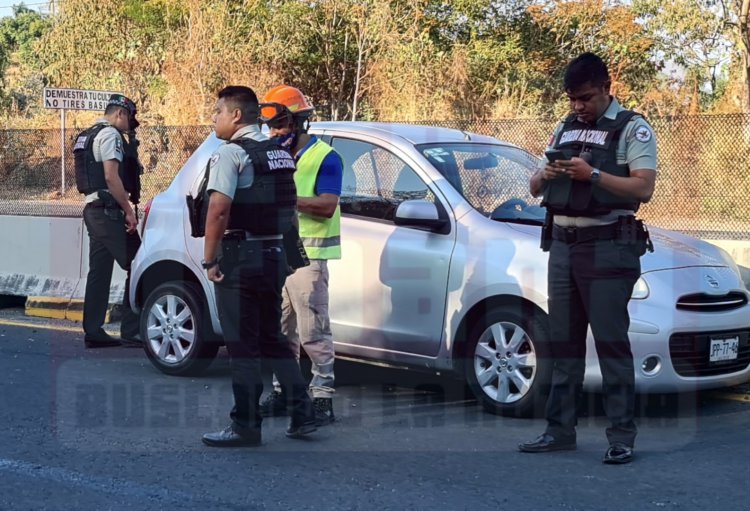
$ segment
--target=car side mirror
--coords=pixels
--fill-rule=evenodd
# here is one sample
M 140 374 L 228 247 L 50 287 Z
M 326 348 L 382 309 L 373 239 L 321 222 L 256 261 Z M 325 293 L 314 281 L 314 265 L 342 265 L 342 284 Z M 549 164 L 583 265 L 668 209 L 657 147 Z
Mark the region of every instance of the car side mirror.
M 448 219 L 442 214 L 442 218 L 437 206 L 433 203 L 429 201 L 421 199 L 405 200 L 397 207 L 394 218 L 394 224 L 401 226 L 414 227 L 441 233 L 447 232 L 449 225 Z

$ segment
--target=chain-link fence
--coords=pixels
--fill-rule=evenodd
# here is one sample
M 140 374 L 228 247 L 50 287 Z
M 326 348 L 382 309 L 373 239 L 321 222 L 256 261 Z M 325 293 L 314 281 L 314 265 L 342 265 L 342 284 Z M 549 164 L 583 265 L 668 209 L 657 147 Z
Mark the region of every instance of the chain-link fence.
M 13 215 L 63 216 L 81 216 L 83 204 L 82 197 L 76 190 L 73 154 L 73 146 L 76 136 L 81 130 L 69 129 L 61 136 L 60 130 L 10 130 L 0 131 L 0 179 L 4 185 L 0 189 L 0 214 Z M 139 154 L 145 169 L 142 179 L 141 200 L 143 204 L 165 189 L 185 162 L 211 131 L 210 126 L 193 126 L 171 127 L 139 127 L 138 137 L 140 141 Z M 63 139 L 65 144 L 64 167 L 61 148 Z
M 654 199 L 642 207 L 640 215 L 653 225 L 682 231 L 705 238 L 744 239 L 750 235 L 750 114 L 688 116 L 652 119 L 659 146 L 659 171 Z M 63 188 L 60 130 L 0 130 L 0 214 L 64 216 L 80 216 L 82 201 L 75 187 L 72 147 L 77 130 L 65 130 L 65 172 Z M 140 154 L 144 167 L 142 199 L 144 203 L 165 188 L 190 155 L 210 132 L 210 126 L 185 126 L 181 127 L 143 127 L 139 128 Z M 541 154 L 551 135 L 557 120 L 537 119 L 504 119 L 500 120 L 460 120 L 422 123 L 485 134 L 513 143 L 536 154 Z

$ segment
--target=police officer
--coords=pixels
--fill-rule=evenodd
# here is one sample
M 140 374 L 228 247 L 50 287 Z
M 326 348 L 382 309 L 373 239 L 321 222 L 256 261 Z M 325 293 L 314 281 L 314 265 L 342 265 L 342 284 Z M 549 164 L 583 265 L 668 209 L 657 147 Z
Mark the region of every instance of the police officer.
M 315 109 L 299 89 L 285 85 L 278 85 L 266 94 L 261 115 L 269 127 L 271 135 L 282 145 L 289 148 L 296 160 L 297 169 L 294 176 L 298 192 L 299 232 L 310 264 L 300 268 L 287 278 L 283 293 L 282 328 L 292 344 L 298 359 L 301 344 L 311 361 L 312 377 L 310 384 L 318 427 L 332 423 L 335 419 L 332 403 L 334 391 L 334 349 L 328 309 L 329 303 L 328 285 L 329 277 L 327 261 L 341 258 L 339 198 L 341 194 L 343 175 L 343 162 L 338 153 L 327 143 L 307 133 L 310 117 Z M 267 416 L 285 414 L 287 400 L 275 380 L 275 389 L 262 404 L 261 413 Z
M 550 351 L 554 365 L 546 411 L 547 429 L 538 439 L 518 445 L 521 451 L 533 453 L 576 449 L 576 417 L 584 375 L 587 328 L 591 327 L 603 377 L 604 407 L 611 424 L 606 433 L 609 443 L 603 462 L 615 464 L 632 462 L 636 427 L 634 420 L 634 364 L 628 336 L 629 321 L 628 304 L 635 284 L 640 275 L 640 257 L 650 243 L 645 228 L 634 216 L 640 204 L 652 198 L 656 175 L 656 143 L 653 131 L 643 117 L 622 107 L 610 93 L 610 79 L 606 65 L 597 55 L 585 53 L 568 63 L 564 77 L 564 89 L 573 112 L 557 126 L 548 148 L 559 150 L 563 154 L 551 155 L 543 168 L 531 177 L 530 188 L 533 195 L 543 194 L 543 203 L 554 220 L 546 227 L 551 235 L 548 276 Z
M 280 329 L 282 291 L 287 269 L 282 236 L 291 227 L 296 205 L 296 191 L 293 180 L 294 162 L 290 154 L 261 133 L 258 122 L 259 106 L 255 93 L 249 87 L 229 86 L 219 92 L 213 119 L 216 136 L 225 141 L 211 157 L 207 167 L 209 200 L 205 220 L 204 267 L 215 287 L 219 316 L 225 342 L 230 355 L 234 406 L 231 412 L 231 425 L 223 430 L 203 435 L 203 443 L 212 446 L 256 446 L 261 444 L 261 417 L 258 407 L 263 387 L 261 376 L 261 357 L 270 362 L 276 374 L 293 401 L 293 409 L 287 437 L 301 438 L 316 430 L 312 403 L 306 391 L 306 385 L 289 344 Z
M 84 343 L 87 348 L 109 347 L 122 345 L 139 346 L 139 317 L 130 309 L 128 294 L 130 275 L 130 265 L 142 241 L 136 231 L 137 221 L 136 214 L 129 200 L 137 201 L 140 194 L 140 164 L 137 159 L 137 147 L 134 142 L 126 149 L 122 133 L 133 132 L 139 124 L 136 118 L 136 106 L 131 100 L 120 94 L 110 96 L 103 118 L 77 136 L 74 149 L 76 181 L 79 192 L 86 196 L 83 216 L 89 236 L 89 270 L 86 284 L 83 315 Z M 110 336 L 102 329 L 109 300 L 109 292 L 114 261 L 127 273 L 123 303 L 123 316 L 121 324 L 121 341 Z

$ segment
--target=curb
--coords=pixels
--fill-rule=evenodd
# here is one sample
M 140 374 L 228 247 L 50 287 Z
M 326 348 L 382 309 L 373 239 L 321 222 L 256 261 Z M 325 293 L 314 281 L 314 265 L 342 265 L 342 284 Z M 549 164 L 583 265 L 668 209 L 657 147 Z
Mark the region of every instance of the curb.
M 78 322 L 82 322 L 83 318 L 83 300 L 57 297 L 30 296 L 26 298 L 25 307 L 25 315 L 30 316 L 54 319 L 64 319 Z M 105 317 L 105 323 L 109 323 L 120 319 L 119 309 L 119 305 L 115 304 L 110 304 L 107 309 Z

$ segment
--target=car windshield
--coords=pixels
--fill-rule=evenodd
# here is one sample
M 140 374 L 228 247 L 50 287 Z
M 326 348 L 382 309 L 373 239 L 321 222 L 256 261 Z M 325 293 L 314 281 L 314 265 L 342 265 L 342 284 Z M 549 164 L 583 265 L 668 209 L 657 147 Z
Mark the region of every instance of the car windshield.
M 476 210 L 494 220 L 508 222 L 538 224 L 544 223 L 545 209 L 539 205 L 541 199 L 532 197 L 529 191 L 529 179 L 538 166 L 538 158 L 521 149 L 507 146 L 464 142 L 464 143 L 424 144 L 416 147 L 431 163 Z

